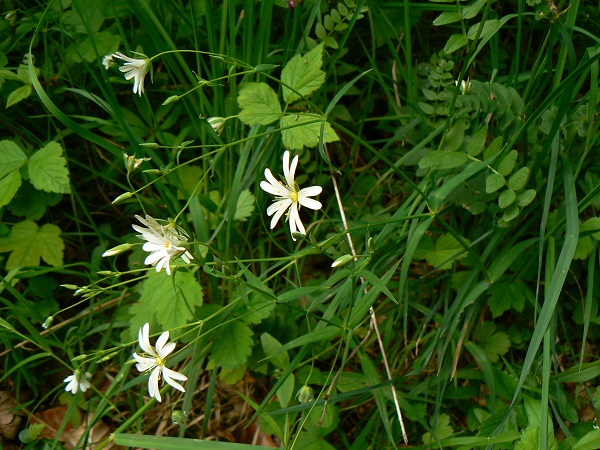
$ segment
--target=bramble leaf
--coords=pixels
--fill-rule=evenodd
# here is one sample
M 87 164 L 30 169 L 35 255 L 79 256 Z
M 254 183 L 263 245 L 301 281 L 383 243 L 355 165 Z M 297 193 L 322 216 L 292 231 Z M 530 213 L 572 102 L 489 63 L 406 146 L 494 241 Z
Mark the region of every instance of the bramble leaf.
M 251 214 L 255 207 L 255 198 L 248 188 L 241 192 L 237 200 L 237 205 L 235 213 L 234 220 L 239 221 L 246 221 Z
M 281 118 L 282 111 L 277 95 L 273 89 L 265 83 L 249 82 L 242 85 L 238 93 L 238 103 L 241 110 L 238 117 L 244 123 L 250 125 L 267 125 Z
M 321 116 L 301 113 L 302 114 L 287 114 L 281 120 L 281 128 L 294 127 L 282 130 L 282 140 L 284 147 L 293 150 L 299 150 L 305 147 L 312 148 L 318 145 L 323 120 Z M 325 122 L 323 141 L 326 143 L 338 141 L 339 137 L 328 122 Z M 304 125 L 297 126 L 306 122 L 314 122 Z
M 203 305 L 203 293 L 199 283 L 192 273 L 179 270 L 175 272 L 173 277 L 161 272 L 150 275 L 140 288 L 142 292 L 139 302 L 148 306 L 150 310 L 155 312 L 156 320 L 163 330 L 171 330 L 172 337 L 177 339 L 179 332 L 176 328 L 186 325 L 192 320 L 195 307 Z
M 281 81 L 297 92 L 306 97 L 321 87 L 325 80 L 325 72 L 321 71 L 322 61 L 323 44 L 319 44 L 309 52 L 304 55 L 296 55 L 288 62 L 282 71 L 281 77 Z M 287 105 L 301 98 L 298 94 L 287 87 L 283 86 L 283 98 Z
M 422 436 L 423 444 L 431 444 L 436 442 L 436 439 L 442 440 L 449 437 L 453 435 L 453 430 L 450 424 L 450 417 L 446 414 L 440 414 L 436 423 L 432 423 L 436 420 L 432 417 L 431 424 L 432 428 L 431 432 L 427 432 Z
M 17 103 L 29 97 L 33 90 L 32 85 L 26 84 L 16 89 L 9 94 L 7 101 L 6 107 L 7 109 Z
M 30 180 L 31 184 L 37 189 L 48 192 L 61 193 L 70 193 L 69 171 L 66 167 L 66 159 L 62 154 L 63 150 L 60 144 L 56 142 L 50 142 L 45 147 L 38 151 L 31 157 L 28 168 Z
M 35 222 L 27 220 L 14 225 L 10 233 L 7 237 L 0 238 L 0 252 L 12 252 L 8 259 L 6 266 L 9 270 L 17 267 L 34 266 L 39 266 L 41 257 L 48 264 L 55 267 L 63 264 L 64 242 L 60 236 L 61 231 L 58 226 L 51 224 L 45 224 L 40 228 Z
M 27 163 L 27 157 L 24 152 L 20 149 L 18 145 L 11 141 L 7 140 L 2 140 L 0 143 L 0 178 L 4 177 L 13 171 L 18 169 Z
M 510 339 L 506 333 L 502 331 L 496 331 L 496 324 L 493 322 L 483 322 L 476 327 L 473 333 L 473 337 L 484 351 L 492 363 L 498 361 L 500 355 L 504 355 L 510 349 Z
M 8 175 L 1 179 L 0 180 L 0 208 L 8 204 L 12 199 L 15 195 L 21 184 L 21 176 L 19 170 L 14 170 Z
M 230 370 L 245 362 L 251 353 L 253 332 L 247 324 L 240 320 L 235 320 L 224 323 L 218 330 L 215 335 L 212 348 L 212 355 L 217 365 Z

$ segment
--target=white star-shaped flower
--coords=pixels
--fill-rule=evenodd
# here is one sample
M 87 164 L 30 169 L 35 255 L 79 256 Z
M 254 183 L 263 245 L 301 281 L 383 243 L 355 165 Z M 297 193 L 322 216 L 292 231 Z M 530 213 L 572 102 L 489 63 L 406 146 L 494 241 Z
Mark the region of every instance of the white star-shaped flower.
M 301 206 L 316 210 L 322 208 L 322 204 L 318 201 L 309 197 L 319 195 L 322 191 L 322 186 L 311 186 L 300 190 L 295 180 L 295 173 L 298 163 L 299 155 L 295 156 L 290 165 L 290 153 L 286 150 L 283 156 L 283 169 L 286 185 L 276 179 L 267 167 L 264 173 L 268 181 L 261 181 L 260 186 L 263 190 L 275 196 L 275 201 L 267 209 L 268 216 L 273 216 L 271 221 L 270 228 L 273 229 L 284 213 L 290 225 L 290 231 L 294 240 L 293 233 L 297 231 L 303 234 L 307 233 L 300 219 L 299 212 Z
M 157 273 L 165 267 L 167 274 L 171 275 L 170 262 L 171 258 L 181 257 L 185 262 L 189 264 L 193 257 L 181 244 L 187 242 L 188 238 L 187 234 L 173 223 L 168 221 L 166 225 L 161 225 L 158 221 L 148 215 L 144 218 L 136 215 L 137 219 L 149 228 L 145 228 L 138 225 L 131 225 L 134 229 L 143 234 L 136 236 L 146 241 L 142 247 L 144 251 L 150 252 L 150 254 L 145 260 L 145 264 L 156 266 Z
M 126 81 L 134 78 L 133 93 L 137 93 L 141 96 L 144 91 L 144 79 L 149 70 L 151 74 L 152 79 L 152 62 L 145 54 L 137 53 L 144 58 L 132 58 L 127 56 L 120 52 L 112 54 L 112 57 L 125 61 L 124 65 L 118 68 L 122 73 L 123 71 Z
M 91 373 L 87 372 L 84 373 L 80 370 L 75 370 L 73 374 L 65 378 L 63 381 L 67 383 L 64 391 L 70 392 L 74 395 L 80 390 L 84 392 L 91 387 L 89 380 Z
M 174 380 L 187 381 L 187 376 L 173 370 L 167 368 L 165 365 L 167 357 L 172 353 L 176 345 L 174 342 L 167 342 L 169 338 L 169 331 L 163 332 L 156 341 L 156 348 L 151 346 L 149 340 L 149 325 L 147 322 L 139 331 L 138 339 L 140 347 L 143 349 L 145 356 L 141 356 L 134 352 L 133 355 L 137 362 L 136 367 L 140 372 L 150 372 L 150 376 L 148 382 L 148 388 L 150 397 L 154 397 L 159 402 L 161 402 L 161 398 L 159 386 L 159 381 L 161 377 L 170 385 L 181 392 L 185 392 L 183 386 Z

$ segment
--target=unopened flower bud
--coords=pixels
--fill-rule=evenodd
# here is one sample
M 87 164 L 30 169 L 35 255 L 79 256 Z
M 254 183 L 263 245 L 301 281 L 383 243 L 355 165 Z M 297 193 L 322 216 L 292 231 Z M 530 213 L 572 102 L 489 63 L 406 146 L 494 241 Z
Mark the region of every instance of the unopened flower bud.
M 134 244 L 124 243 L 126 244 L 121 244 L 106 251 L 102 254 L 102 257 L 105 257 L 114 256 L 129 250 L 133 245 Z
M 335 260 L 331 265 L 332 269 L 339 266 L 343 266 L 347 264 L 353 260 L 355 258 L 351 255 L 347 254 L 345 254 Z
M 116 204 L 132 197 L 134 195 L 130 192 L 127 192 L 120 195 L 116 198 L 113 200 L 112 204 Z

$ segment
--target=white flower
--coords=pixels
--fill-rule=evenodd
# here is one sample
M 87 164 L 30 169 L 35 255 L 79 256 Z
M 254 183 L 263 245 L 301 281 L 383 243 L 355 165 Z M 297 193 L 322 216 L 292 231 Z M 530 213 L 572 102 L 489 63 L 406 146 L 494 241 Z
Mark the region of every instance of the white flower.
M 144 55 L 140 54 L 144 58 L 138 59 L 129 57 L 119 52 L 112 54 L 112 57 L 126 61 L 123 66 L 119 67 L 120 71 L 125 73 L 125 79 L 128 80 L 134 78 L 133 93 L 137 93 L 141 96 L 144 90 L 144 78 L 148 72 L 152 70 L 152 64 L 150 59 Z
M 296 169 L 299 157 L 296 154 L 290 165 L 290 153 L 286 150 L 283 156 L 283 166 L 285 185 L 277 180 L 268 168 L 265 169 L 265 176 L 268 181 L 261 181 L 260 186 L 262 189 L 276 197 L 274 203 L 269 206 L 267 210 L 268 217 L 273 215 L 270 226 L 272 230 L 285 212 L 290 227 L 290 231 L 294 240 L 293 233 L 297 231 L 303 234 L 307 233 L 300 219 L 299 212 L 300 206 L 304 206 L 311 209 L 316 210 L 320 209 L 323 205 L 318 201 L 308 197 L 319 195 L 322 191 L 322 187 L 318 186 L 312 186 L 300 190 L 294 179 Z
M 149 228 L 145 228 L 138 225 L 132 225 L 134 229 L 143 234 L 136 236 L 147 241 L 142 247 L 144 251 L 150 252 L 150 254 L 145 260 L 146 265 L 155 265 L 157 273 L 165 267 L 167 274 L 171 275 L 170 262 L 171 258 L 181 257 L 188 265 L 194 257 L 181 245 L 189 239 L 186 233 L 172 222 L 162 225 L 156 220 L 147 214 L 145 219 L 136 215 L 135 217 Z
M 136 158 L 135 155 L 131 156 L 124 152 L 123 155 L 125 166 L 128 172 L 131 172 L 137 169 L 143 162 L 147 161 L 151 161 L 151 158 Z
M 113 54 L 108 54 L 103 57 L 102 63 L 105 69 L 108 70 L 113 66 L 117 64 L 114 60 L 113 58 Z
M 68 383 L 65 388 L 65 391 L 75 394 L 80 390 L 84 392 L 91 387 L 89 380 L 91 373 L 85 371 L 85 373 L 78 369 L 74 371 L 74 374 L 67 377 L 62 381 Z
M 173 342 L 167 343 L 169 336 L 169 331 L 163 332 L 156 341 L 156 349 L 150 345 L 149 338 L 149 325 L 147 322 L 139 331 L 138 339 L 140 346 L 147 356 L 141 356 L 134 352 L 133 355 L 137 362 L 136 367 L 140 372 L 151 372 L 148 382 L 149 396 L 156 398 L 157 402 L 161 402 L 161 398 L 159 386 L 159 381 L 162 377 L 170 385 L 181 392 L 185 392 L 183 386 L 174 380 L 187 381 L 187 376 L 173 370 L 169 369 L 165 366 L 166 358 L 174 351 L 176 344 Z

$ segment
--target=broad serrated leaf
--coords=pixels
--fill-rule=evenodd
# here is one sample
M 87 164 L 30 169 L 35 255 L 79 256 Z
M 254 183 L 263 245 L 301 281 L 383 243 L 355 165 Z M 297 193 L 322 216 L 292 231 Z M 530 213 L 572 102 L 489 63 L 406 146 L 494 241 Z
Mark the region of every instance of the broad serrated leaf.
M 590 236 L 586 236 L 582 237 L 580 234 L 577 244 L 573 258 L 577 260 L 583 260 L 588 258 L 591 253 L 593 249 L 593 244 L 592 240 Z
M 272 364 L 281 369 L 286 369 L 290 362 L 288 352 L 279 352 L 279 351 L 283 345 L 275 338 L 266 332 L 261 335 L 261 343 L 266 356 L 271 357 L 269 360 Z
M 321 128 L 324 119 L 321 116 L 301 113 L 302 114 L 287 114 L 281 120 L 281 128 L 287 128 L 282 131 L 282 141 L 285 148 L 292 150 L 299 150 L 304 147 L 313 148 L 318 145 Z M 328 122 L 325 123 L 323 142 L 326 143 L 338 141 L 339 137 Z M 303 123 L 308 124 L 297 126 Z
M 510 175 L 513 170 L 515 166 L 518 154 L 516 150 L 511 150 L 501 161 L 498 166 L 498 171 L 501 175 L 506 176 Z
M 437 422 L 434 423 L 435 418 L 432 418 L 430 423 L 432 428 L 431 432 L 428 432 L 423 435 L 422 438 L 424 444 L 433 444 L 438 440 L 442 440 L 449 437 L 453 435 L 453 430 L 450 424 L 450 417 L 446 414 L 439 414 Z
M 530 189 L 522 192 L 518 194 L 517 198 L 516 203 L 519 207 L 524 207 L 528 205 L 534 200 L 536 195 L 536 191 L 532 189 Z
M 502 331 L 496 331 L 496 324 L 493 322 L 485 322 L 478 324 L 473 333 L 473 337 L 484 351 L 492 363 L 498 361 L 500 355 L 504 355 L 510 349 L 510 340 L 507 334 Z
M 282 71 L 281 77 L 281 81 L 292 89 L 283 86 L 283 98 L 287 105 L 301 98 L 295 91 L 306 97 L 321 87 L 325 80 L 325 73 L 321 70 L 322 60 L 323 44 L 319 44 L 309 52 L 304 55 L 296 55 L 288 62 Z
M 518 312 L 522 312 L 526 298 L 526 293 L 523 289 L 528 289 L 517 282 L 502 282 L 498 283 L 492 284 L 488 290 L 489 296 L 487 302 L 493 318 L 496 318 L 512 307 L 514 309 Z
M 265 83 L 251 82 L 242 84 L 240 88 L 237 99 L 239 106 L 241 110 L 238 116 L 243 123 L 250 125 L 267 125 L 281 118 L 282 110 L 277 95 L 273 89 Z
M 505 190 L 500 193 L 500 194 L 498 198 L 498 203 L 500 207 L 500 208 L 505 209 L 515 202 L 516 198 L 516 194 L 514 191 L 510 190 Z
M 452 152 L 440 150 L 435 150 L 424 156 L 419 162 L 419 167 L 422 169 L 432 168 L 430 169 L 441 170 L 450 169 L 463 166 L 467 161 L 468 158 L 466 154 L 461 152 Z
M 8 175 L 1 179 L 0 180 L 0 208 L 8 204 L 12 200 L 19 188 L 21 184 L 21 176 L 19 170 L 14 170 Z
M 16 89 L 10 93 L 7 99 L 6 107 L 7 109 L 17 103 L 29 97 L 32 93 L 33 89 L 32 85 L 28 84 Z
M 241 192 L 239 196 L 237 201 L 237 205 L 234 217 L 234 220 L 239 221 L 246 221 L 247 219 L 252 213 L 255 207 L 255 198 L 248 188 Z
M 25 217 L 25 219 L 34 221 L 38 220 L 42 217 L 49 206 L 53 206 L 59 203 L 62 198 L 63 194 L 49 193 L 35 189 L 30 183 L 25 181 L 18 191 L 12 202 L 8 205 L 8 209 L 16 216 Z M 19 173 L 17 170 L 15 173 Z
M 24 152 L 20 149 L 18 145 L 11 141 L 7 140 L 2 140 L 0 143 L 0 178 L 2 178 L 11 172 L 18 169 L 27 163 L 27 157 Z
M 497 191 L 505 185 L 505 178 L 501 175 L 497 173 L 491 173 L 486 179 L 486 193 L 492 193 Z
M 508 186 L 511 190 L 515 191 L 519 191 L 524 188 L 528 180 L 529 176 L 529 172 L 530 172 L 528 167 L 523 167 L 514 173 L 510 178 L 508 182 Z
M 468 39 L 465 35 L 461 34 L 453 34 L 448 40 L 443 50 L 444 54 L 450 54 L 463 47 L 468 44 Z
M 241 364 L 244 364 L 251 353 L 252 345 L 252 337 L 253 333 L 249 326 L 244 322 L 240 320 L 233 320 L 226 323 L 219 327 L 214 337 L 211 354 L 217 365 L 230 370 Z
M 444 234 L 436 242 L 433 250 L 427 250 L 425 253 L 425 257 L 428 263 L 439 270 L 446 270 L 451 268 L 454 261 L 459 260 L 467 256 L 462 245 L 450 234 Z M 469 244 L 468 240 L 464 239 L 468 245 Z
M 515 443 L 515 450 L 540 450 L 540 431 L 538 426 L 529 425 L 521 435 L 520 440 Z M 558 450 L 559 448 L 558 443 L 553 433 L 549 433 L 547 450 Z
M 52 224 L 45 224 L 40 228 L 34 221 L 23 221 L 14 225 L 10 234 L 6 237 L 0 238 L 0 252 L 12 252 L 8 259 L 6 266 L 9 270 L 17 267 L 34 266 L 39 266 L 41 257 L 47 264 L 55 267 L 63 264 L 64 242 L 60 236 L 61 232 L 60 228 Z
M 469 140 L 467 144 L 467 153 L 472 156 L 477 156 L 483 150 L 486 141 L 488 128 L 484 126 L 475 133 Z
M 50 142 L 43 148 L 39 150 L 31 157 L 28 167 L 29 178 L 32 185 L 37 189 L 48 192 L 61 193 L 70 193 L 69 173 L 65 166 L 67 161 L 62 155 L 63 151 L 61 145 L 56 142 Z
M 180 332 L 177 328 L 184 326 L 193 320 L 195 307 L 203 305 L 203 293 L 199 283 L 191 272 L 177 270 L 172 277 L 163 272 L 156 273 L 150 272 L 151 274 L 143 284 L 141 296 L 139 302 L 149 306 L 155 312 L 158 325 L 165 330 L 171 330 L 173 338 L 177 338 Z

